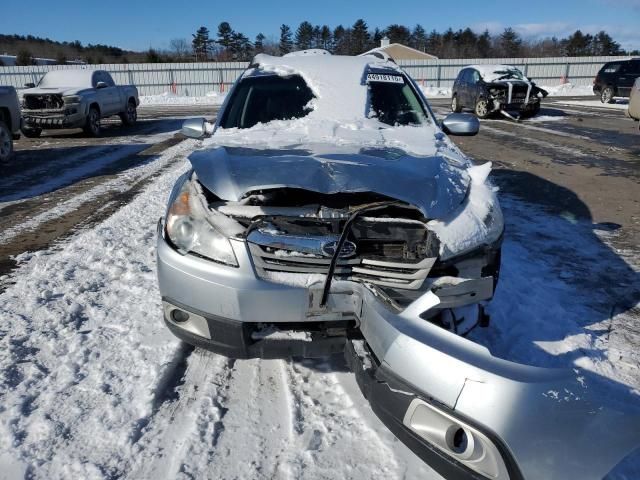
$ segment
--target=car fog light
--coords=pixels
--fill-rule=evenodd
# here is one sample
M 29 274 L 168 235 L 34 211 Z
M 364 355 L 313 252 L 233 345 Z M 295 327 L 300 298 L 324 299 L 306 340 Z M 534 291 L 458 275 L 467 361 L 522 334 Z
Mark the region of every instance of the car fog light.
M 176 309 L 171 312 L 171 319 L 177 323 L 181 323 L 186 322 L 189 318 L 189 314 L 181 310 Z

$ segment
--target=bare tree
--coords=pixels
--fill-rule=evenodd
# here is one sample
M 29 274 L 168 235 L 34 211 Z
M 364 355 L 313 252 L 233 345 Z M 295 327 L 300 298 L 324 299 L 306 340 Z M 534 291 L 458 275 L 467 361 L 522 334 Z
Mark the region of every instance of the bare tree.
M 189 56 L 192 50 L 187 39 L 183 38 L 175 38 L 170 41 L 169 46 L 170 51 L 175 55 L 175 57 L 183 59 Z

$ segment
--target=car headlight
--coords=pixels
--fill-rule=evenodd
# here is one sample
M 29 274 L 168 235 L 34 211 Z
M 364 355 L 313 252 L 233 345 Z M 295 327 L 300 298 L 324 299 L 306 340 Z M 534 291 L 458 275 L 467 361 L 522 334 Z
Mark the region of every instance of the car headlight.
M 64 96 L 63 99 L 64 104 L 76 104 L 81 102 L 81 97 L 76 95 L 71 95 L 73 96 Z
M 200 193 L 196 189 L 188 176 L 169 207 L 166 218 L 166 234 L 181 254 L 193 253 L 217 262 L 236 267 L 238 264 L 229 239 L 221 233 L 207 220 L 208 214 L 208 208 L 204 203 Z

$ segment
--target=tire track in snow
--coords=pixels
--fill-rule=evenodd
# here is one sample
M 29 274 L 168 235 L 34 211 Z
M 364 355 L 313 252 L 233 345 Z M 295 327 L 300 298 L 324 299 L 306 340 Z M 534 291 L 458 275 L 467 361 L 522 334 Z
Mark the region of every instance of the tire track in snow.
M 198 433 L 190 438 L 182 472 L 185 478 L 285 479 L 290 477 L 287 466 L 288 452 L 291 445 L 291 420 L 287 406 L 286 384 L 283 379 L 282 362 L 277 360 L 256 360 L 238 360 L 230 378 L 213 401 L 224 414 L 217 420 L 201 414 Z
M 125 477 L 133 479 L 148 478 L 176 478 L 188 468 L 186 464 L 193 455 L 188 440 L 200 428 L 202 414 L 209 419 L 208 423 L 214 427 L 212 434 L 215 439 L 226 411 L 216 401 L 227 384 L 235 368 L 235 361 L 201 350 L 196 350 L 188 356 L 186 369 L 181 385 L 176 388 L 177 399 L 164 402 L 149 418 L 147 426 L 142 429 L 140 438 L 132 449 L 131 456 L 134 460 Z

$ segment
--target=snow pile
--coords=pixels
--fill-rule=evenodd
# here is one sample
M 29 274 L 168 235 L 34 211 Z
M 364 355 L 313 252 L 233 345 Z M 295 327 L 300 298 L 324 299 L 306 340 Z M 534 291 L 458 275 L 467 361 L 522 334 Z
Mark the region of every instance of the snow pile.
M 562 85 L 552 86 L 548 86 L 540 87 L 549 92 L 549 96 L 553 97 L 572 96 L 594 96 L 593 87 L 590 85 L 577 86 L 570 83 L 560 84 Z
M 212 91 L 205 94 L 205 96 L 183 96 L 167 92 L 158 95 L 140 96 L 140 105 L 208 105 L 221 106 L 228 94 Z

